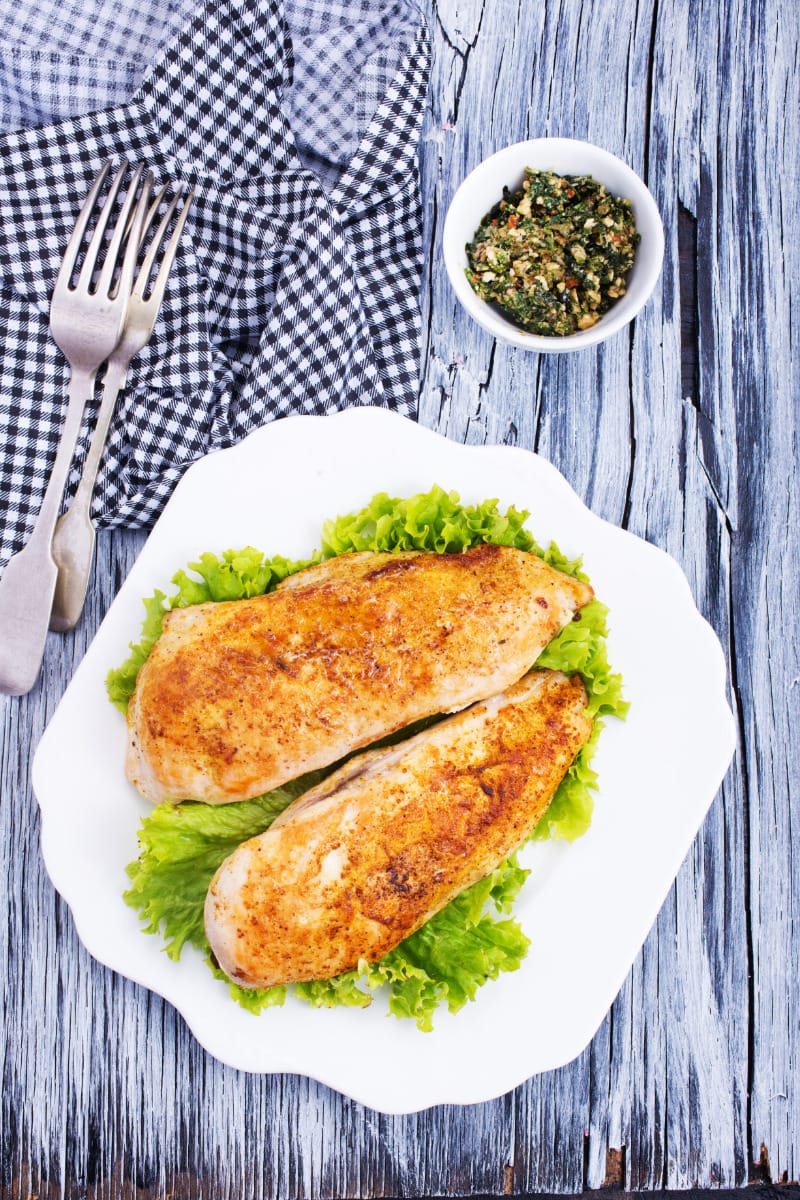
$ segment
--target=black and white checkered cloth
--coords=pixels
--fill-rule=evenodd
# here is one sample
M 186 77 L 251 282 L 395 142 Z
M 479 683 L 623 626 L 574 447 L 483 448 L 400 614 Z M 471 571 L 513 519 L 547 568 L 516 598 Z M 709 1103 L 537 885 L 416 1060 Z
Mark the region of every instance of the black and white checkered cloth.
M 195 200 L 153 338 L 134 361 L 110 431 L 92 511 L 99 527 L 150 524 L 188 464 L 209 451 L 232 445 L 259 425 L 289 413 L 323 413 L 349 405 L 380 405 L 413 415 L 417 399 L 421 236 L 416 154 L 429 68 L 427 33 L 413 0 L 248 0 L 76 0 L 22 0 L 0 17 L 0 128 L 13 131 L 0 135 L 0 568 L 28 538 L 41 502 L 64 416 L 68 367 L 47 331 L 50 296 L 64 247 L 90 183 L 105 159 L 146 162 L 158 183 L 176 180 L 195 186 Z M 91 431 L 92 411 L 84 421 L 68 490 L 75 488 Z

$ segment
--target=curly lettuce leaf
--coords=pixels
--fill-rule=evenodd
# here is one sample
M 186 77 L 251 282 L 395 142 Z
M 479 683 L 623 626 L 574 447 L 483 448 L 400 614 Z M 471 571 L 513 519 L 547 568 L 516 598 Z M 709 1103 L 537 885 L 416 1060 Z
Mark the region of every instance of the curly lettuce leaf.
M 597 599 L 593 599 L 576 616 L 548 645 L 537 660 L 537 667 L 556 669 L 568 674 L 579 673 L 585 682 L 589 699 L 589 711 L 593 716 L 607 714 L 625 717 L 629 707 L 622 694 L 622 680 L 620 675 L 611 672 L 608 660 L 606 639 L 608 632 L 607 624 L 608 608 Z
M 497 500 L 491 499 L 475 505 L 462 505 L 458 495 L 436 486 L 429 492 L 404 499 L 392 498 L 384 493 L 377 494 L 363 510 L 324 522 L 322 533 L 322 551 L 325 557 L 356 551 L 387 551 L 418 550 L 441 553 L 457 553 L 486 542 L 537 552 L 538 548 L 531 534 L 523 527 L 528 514 L 513 507 L 502 513 Z
M 584 834 L 590 826 L 594 803 L 592 794 L 597 786 L 597 774 L 590 766 L 604 722 L 602 716 L 612 715 L 622 719 L 627 715 L 629 704 L 623 697 L 621 676 L 610 670 L 607 652 L 607 607 L 595 598 L 579 612 L 578 619 L 569 623 L 544 650 L 537 661 L 536 666 L 582 675 L 588 695 L 588 710 L 594 718 L 593 733 L 569 768 L 546 812 L 534 831 L 533 838 L 539 841 L 550 838 L 573 841 Z
M 221 862 L 247 839 L 263 831 L 288 804 L 316 781 L 316 777 L 306 776 L 283 787 L 251 800 L 228 805 L 212 805 L 191 801 L 175 805 L 158 805 L 142 820 L 139 835 L 140 857 L 126 868 L 131 884 L 124 894 L 124 900 L 139 912 L 146 932 L 162 934 L 167 954 L 177 961 L 185 944 L 206 946 L 203 922 L 203 907 L 210 882 Z
M 207 553 L 173 576 L 174 594 L 169 597 L 159 591 L 146 601 L 141 638 L 123 664 L 107 676 L 109 699 L 125 712 L 140 668 L 161 632 L 164 614 L 173 608 L 210 601 L 240 599 L 269 592 L 286 576 L 324 558 L 347 552 L 411 550 L 459 552 L 485 542 L 511 546 L 537 554 L 555 568 L 585 581 L 581 560 L 566 558 L 554 543 L 543 549 L 524 526 L 529 513 L 512 507 L 501 513 L 496 500 L 463 506 L 457 494 L 435 486 L 427 493 L 399 500 L 380 493 L 361 511 L 326 521 L 319 549 L 306 561 L 264 556 L 252 546 L 218 555 Z M 507 913 L 526 875 L 513 856 L 487 878 L 469 888 L 377 964 L 364 964 L 332 979 L 294 985 L 295 994 L 314 1006 L 367 1005 L 375 988 L 386 987 L 392 1014 L 415 1019 L 421 1029 L 431 1029 L 434 1010 L 442 1003 L 457 1012 L 485 982 L 519 966 L 529 942 L 515 920 L 496 916 Z M 287 988 L 244 989 L 227 979 L 211 957 L 202 921 L 206 890 L 217 867 L 239 844 L 263 831 L 288 802 L 325 773 L 318 773 L 250 801 L 218 807 L 192 802 L 158 808 L 142 822 L 140 858 L 127 869 L 131 882 L 124 899 L 139 912 L 146 932 L 162 934 L 168 955 L 177 959 L 187 943 L 204 951 L 214 975 L 227 982 L 232 996 L 252 1013 L 283 1002 Z M 595 724 L 593 735 L 572 765 L 533 836 L 574 840 L 589 828 L 597 777 L 590 764 L 604 715 L 625 716 L 621 678 L 610 670 L 606 650 L 607 608 L 595 599 L 546 648 L 536 665 L 583 675 Z
M 145 614 L 139 642 L 130 645 L 130 656 L 117 668 L 109 671 L 106 681 L 107 693 L 111 702 L 125 714 L 134 689 L 139 670 L 146 660 L 152 648 L 162 631 L 163 616 L 166 611 L 167 599 L 165 594 L 157 589 L 153 596 L 144 600 Z
M 371 1002 L 371 992 L 379 987 L 387 988 L 390 1013 L 415 1019 L 421 1029 L 430 1030 L 435 1009 L 443 1002 L 454 1012 L 475 996 L 478 988 L 504 971 L 518 969 L 530 942 L 514 919 L 497 920 L 492 912 L 507 914 L 527 874 L 513 856 L 486 878 L 472 886 L 376 964 L 361 963 L 358 968 L 325 980 L 296 984 L 292 989 L 297 996 L 316 1007 L 365 1006 Z M 227 984 L 232 998 L 253 1013 L 284 1002 L 288 988 L 245 989 L 232 982 L 214 962 L 204 930 L 203 911 L 207 889 L 217 868 L 241 843 L 265 830 L 292 799 L 315 781 L 309 777 L 256 799 L 219 807 L 195 802 L 159 806 L 142 821 L 139 836 L 141 857 L 127 868 L 131 883 L 123 899 L 139 912 L 145 932 L 161 934 L 167 954 L 176 961 L 187 943 L 202 951 L 215 976 Z
M 518 969 L 531 942 L 514 918 L 498 920 L 493 912 L 507 913 L 529 872 L 519 867 L 516 857 L 512 855 L 491 874 L 463 892 L 413 934 L 376 964 L 364 967 L 369 987 L 388 986 L 390 1012 L 395 1016 L 413 1018 L 424 1032 L 433 1029 L 433 1012 L 444 1002 L 453 1014 L 474 998 L 478 989 L 501 973 Z

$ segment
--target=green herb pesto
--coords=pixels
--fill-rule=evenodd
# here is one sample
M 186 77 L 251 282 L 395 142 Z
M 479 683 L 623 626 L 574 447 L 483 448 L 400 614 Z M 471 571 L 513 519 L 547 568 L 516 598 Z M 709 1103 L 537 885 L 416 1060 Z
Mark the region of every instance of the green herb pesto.
M 613 197 L 604 186 L 590 176 L 565 176 L 526 168 L 523 186 L 514 193 L 505 188 L 502 200 L 484 217 L 466 250 L 469 266 L 465 273 L 474 291 L 522 329 L 539 335 L 560 336 L 591 328 L 626 290 L 626 277 L 632 266 L 639 239 L 630 201 Z

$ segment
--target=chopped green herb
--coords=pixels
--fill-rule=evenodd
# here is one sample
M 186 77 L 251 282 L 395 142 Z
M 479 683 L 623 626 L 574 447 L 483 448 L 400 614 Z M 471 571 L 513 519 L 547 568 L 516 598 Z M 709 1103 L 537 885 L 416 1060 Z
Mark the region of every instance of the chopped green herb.
M 544 336 L 564 336 L 592 327 L 626 291 L 628 273 L 632 267 L 639 238 L 630 201 L 613 197 L 603 185 L 590 176 L 564 176 L 527 168 L 521 189 L 512 192 L 506 187 L 501 201 L 484 217 L 466 250 L 469 266 L 465 273 L 474 291 L 522 329 Z

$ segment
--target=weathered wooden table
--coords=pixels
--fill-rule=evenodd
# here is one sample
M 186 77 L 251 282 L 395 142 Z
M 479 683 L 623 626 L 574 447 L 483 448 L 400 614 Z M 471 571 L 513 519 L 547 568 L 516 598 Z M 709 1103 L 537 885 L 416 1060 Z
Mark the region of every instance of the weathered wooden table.
M 800 8 L 787 0 L 494 0 L 442 0 L 429 11 L 435 63 L 421 154 L 427 245 L 419 420 L 460 442 L 514 444 L 536 450 L 556 465 L 595 512 L 654 542 L 677 558 L 726 651 L 740 743 L 734 765 L 622 990 L 591 1045 L 570 1066 L 534 1079 L 496 1102 L 383 1117 L 301 1077 L 252 1077 L 221 1066 L 199 1047 L 171 1006 L 94 963 L 42 868 L 28 767 L 40 733 L 143 541 L 139 534 L 103 535 L 86 615 L 75 635 L 50 637 L 40 686 L 25 699 L 3 699 L 0 916 L 2 1098 L 0 1102 L 1 1196 L 349 1197 L 571 1192 L 608 1185 L 648 1189 L 743 1185 L 750 1178 L 792 1180 L 800 1176 L 800 810 L 797 797 L 798 565 L 797 394 L 798 324 L 790 287 L 800 268 L 796 143 Z M 630 328 L 595 350 L 541 358 L 496 344 L 459 311 L 442 268 L 440 245 L 443 217 L 455 186 L 480 159 L 505 144 L 539 134 L 585 137 L 619 154 L 645 177 L 660 207 L 666 231 L 666 264 L 654 297 Z

